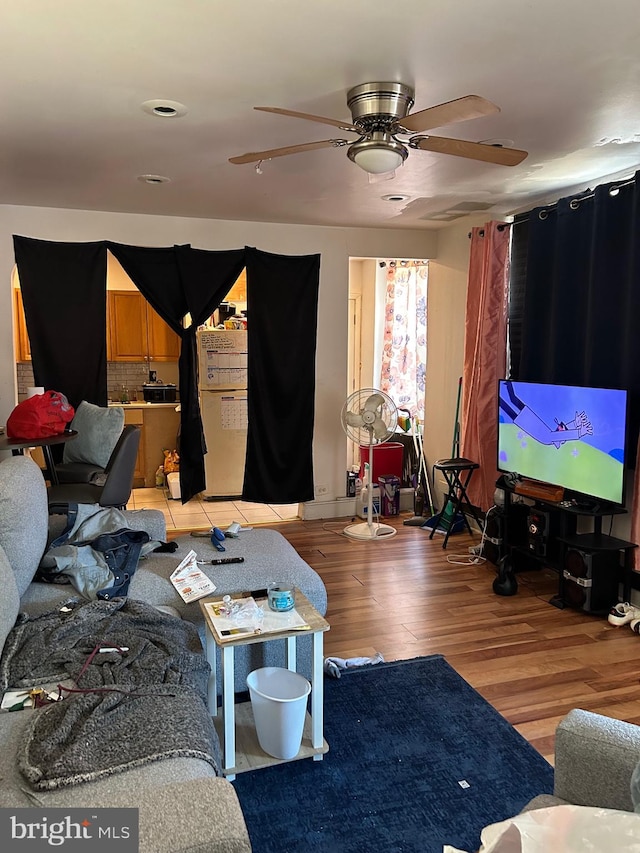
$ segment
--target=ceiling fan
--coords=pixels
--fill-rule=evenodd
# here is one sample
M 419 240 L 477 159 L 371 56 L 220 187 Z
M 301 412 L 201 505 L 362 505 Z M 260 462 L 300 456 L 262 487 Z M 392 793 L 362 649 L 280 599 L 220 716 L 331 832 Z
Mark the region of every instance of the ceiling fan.
M 360 135 L 356 142 L 340 138 L 306 143 L 245 154 L 230 158 L 229 162 L 236 164 L 259 162 L 277 157 L 330 147 L 348 146 L 347 156 L 369 174 L 382 174 L 392 172 L 404 163 L 411 149 L 442 153 L 507 166 L 516 166 L 528 156 L 526 151 L 489 144 L 422 134 L 426 130 L 500 112 L 499 107 L 477 95 L 469 95 L 410 114 L 414 101 L 414 89 L 402 83 L 381 83 L 375 82 L 358 85 L 347 92 L 347 103 L 352 115 L 352 121 L 348 122 L 275 107 L 255 107 L 256 110 L 304 119 L 334 126 L 342 130 Z M 410 137 L 401 140 L 399 136 Z

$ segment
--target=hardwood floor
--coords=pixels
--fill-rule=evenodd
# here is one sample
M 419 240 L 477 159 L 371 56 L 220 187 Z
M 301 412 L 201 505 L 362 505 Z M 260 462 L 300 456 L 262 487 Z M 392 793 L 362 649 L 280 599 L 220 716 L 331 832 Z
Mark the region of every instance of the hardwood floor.
M 491 563 L 458 565 L 448 562 L 455 555 L 468 562 L 468 545 L 480 543 L 480 536 L 452 535 L 445 551 L 439 533 L 431 541 L 425 529 L 403 526 L 401 516 L 394 525 L 399 533 L 390 539 L 373 543 L 352 540 L 341 534 L 347 520 L 292 521 L 270 527 L 279 530 L 323 579 L 328 592 L 328 614 L 331 629 L 325 636 L 325 654 L 348 658 L 382 652 L 386 661 L 439 653 L 510 722 L 547 760 L 553 761 L 554 734 L 557 723 L 571 708 L 578 707 L 640 724 L 640 638 L 627 627 L 612 627 L 606 619 L 570 609 L 559 610 L 547 602 L 557 590 L 557 575 L 549 569 L 518 574 L 519 592 L 511 597 L 496 596 L 491 589 L 496 569 Z

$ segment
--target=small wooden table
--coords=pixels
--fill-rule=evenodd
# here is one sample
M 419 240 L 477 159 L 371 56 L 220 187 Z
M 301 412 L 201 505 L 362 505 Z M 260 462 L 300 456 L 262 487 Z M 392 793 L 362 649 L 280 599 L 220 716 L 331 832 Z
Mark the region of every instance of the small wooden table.
M 295 589 L 295 609 L 309 626 L 309 631 L 293 630 L 260 634 L 220 641 L 205 604 L 220 601 L 221 595 L 199 601 L 206 625 L 206 651 L 211 670 L 208 695 L 209 709 L 223 746 L 223 772 L 227 779 L 233 780 L 238 773 L 278 764 L 286 761 L 268 755 L 259 747 L 250 701 L 235 705 L 234 676 L 234 649 L 239 646 L 281 640 L 285 642 L 286 665 L 289 670 L 296 671 L 296 643 L 300 636 L 312 635 L 311 715 L 307 714 L 300 751 L 293 760 L 309 757 L 320 761 L 329 748 L 323 736 L 323 633 L 331 628 L 302 592 Z M 216 652 L 218 646 L 222 651 L 222 715 L 218 715 Z M 238 737 L 238 750 L 236 746 L 236 733 Z
M 78 432 L 74 430 L 69 430 L 62 433 L 35 439 L 31 439 L 9 438 L 5 435 L 0 436 L 0 451 L 5 450 L 11 450 L 14 455 L 22 455 L 25 448 L 38 447 L 42 447 L 49 479 L 52 485 L 57 485 L 59 482 L 51 450 L 51 446 L 55 444 L 62 444 L 77 438 Z

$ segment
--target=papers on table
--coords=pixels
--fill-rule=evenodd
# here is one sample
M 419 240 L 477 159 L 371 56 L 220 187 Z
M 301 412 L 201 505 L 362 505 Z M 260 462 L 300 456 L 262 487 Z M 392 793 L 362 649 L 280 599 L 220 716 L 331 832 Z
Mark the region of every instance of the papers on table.
M 267 634 L 292 631 L 301 631 L 310 630 L 309 626 L 295 609 L 285 612 L 277 612 L 270 610 L 265 600 L 260 604 L 256 603 L 252 596 L 233 599 L 240 607 L 240 611 L 227 616 L 223 601 L 208 602 L 204 605 L 216 633 L 217 639 L 222 642 Z

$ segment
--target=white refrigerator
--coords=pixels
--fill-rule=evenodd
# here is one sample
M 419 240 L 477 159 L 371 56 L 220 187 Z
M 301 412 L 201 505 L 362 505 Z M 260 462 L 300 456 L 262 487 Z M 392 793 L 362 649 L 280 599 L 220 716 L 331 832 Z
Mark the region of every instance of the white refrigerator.
M 205 496 L 213 498 L 232 498 L 241 496 L 244 477 L 247 431 L 247 330 L 201 330 L 197 332 L 198 340 L 199 381 L 200 403 L 204 434 L 208 452 L 205 456 Z

